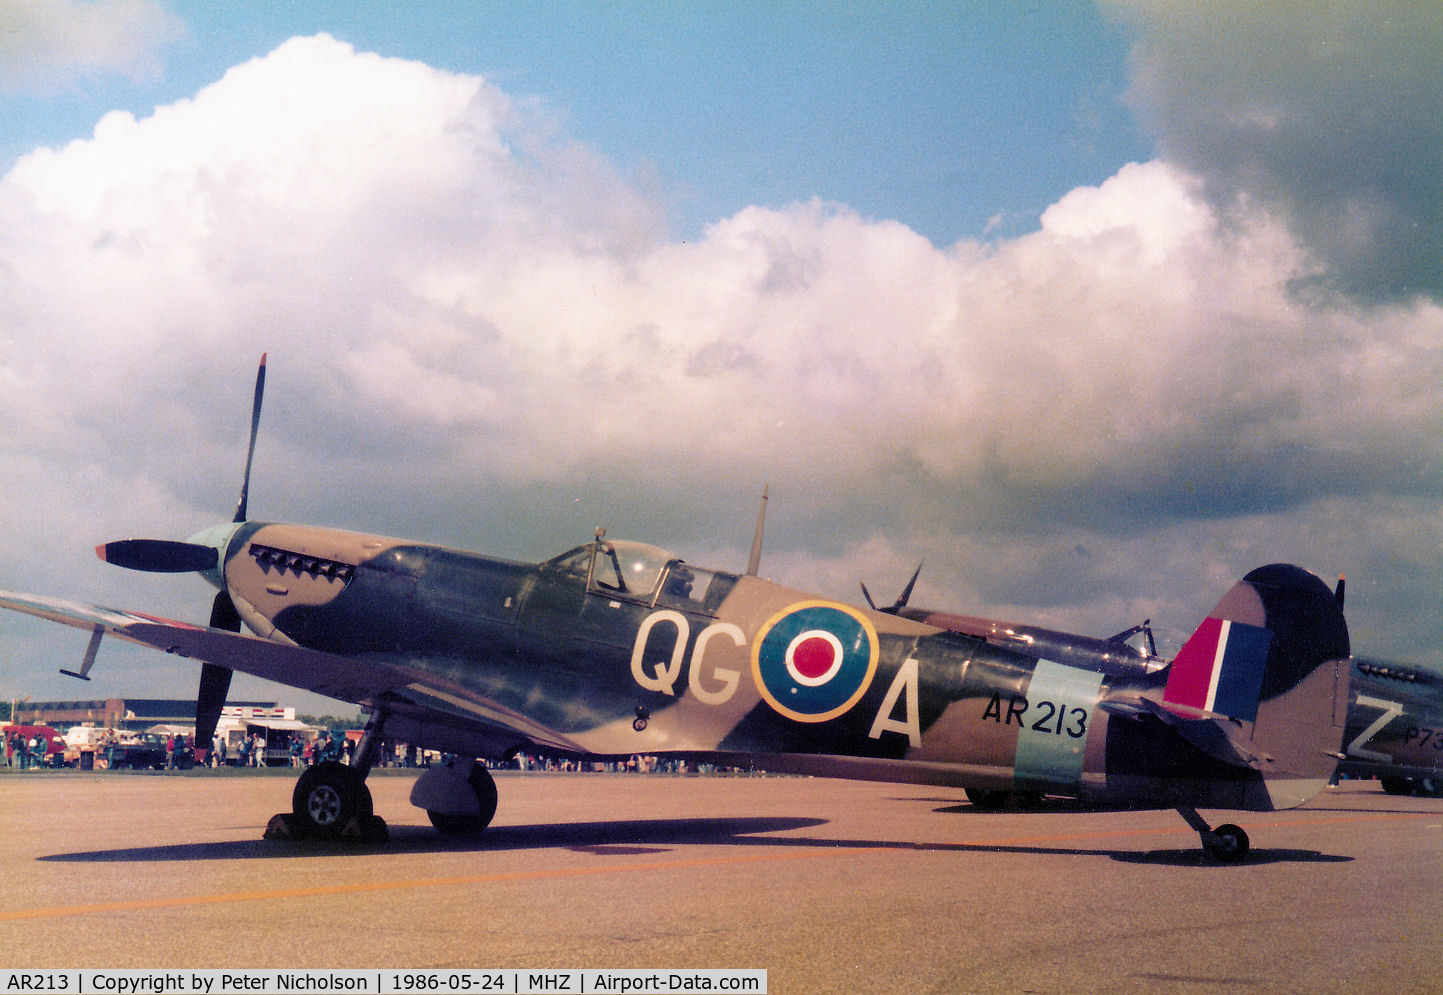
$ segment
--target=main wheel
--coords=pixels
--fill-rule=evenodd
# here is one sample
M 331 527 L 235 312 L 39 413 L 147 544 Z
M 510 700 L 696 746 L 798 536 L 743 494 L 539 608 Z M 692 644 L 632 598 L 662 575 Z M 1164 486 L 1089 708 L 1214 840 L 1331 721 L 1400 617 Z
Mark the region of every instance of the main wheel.
M 1408 795 L 1412 793 L 1414 785 L 1411 779 L 1404 777 L 1383 776 L 1379 778 L 1383 790 L 1390 795 Z
M 468 778 L 468 783 L 476 797 L 480 811 L 474 815 L 463 815 L 447 814 L 428 810 L 427 815 L 434 827 L 440 832 L 447 835 L 478 835 L 487 827 L 494 816 L 498 802 L 498 794 L 496 785 L 488 770 L 477 762 Z
M 964 792 L 969 802 L 976 808 L 986 811 L 996 811 L 1005 807 L 1012 793 L 1002 789 L 965 788 Z
M 363 832 L 373 816 L 372 797 L 362 778 L 351 768 L 333 761 L 327 761 L 308 768 L 300 777 L 293 792 L 293 813 L 314 834 L 324 836 L 338 836 L 349 826 L 359 827 L 358 832 Z
M 1245 859 L 1249 849 L 1249 840 L 1245 831 L 1236 825 L 1224 824 L 1212 830 L 1211 834 L 1203 836 L 1203 845 L 1206 852 L 1216 860 L 1226 863 L 1237 863 Z

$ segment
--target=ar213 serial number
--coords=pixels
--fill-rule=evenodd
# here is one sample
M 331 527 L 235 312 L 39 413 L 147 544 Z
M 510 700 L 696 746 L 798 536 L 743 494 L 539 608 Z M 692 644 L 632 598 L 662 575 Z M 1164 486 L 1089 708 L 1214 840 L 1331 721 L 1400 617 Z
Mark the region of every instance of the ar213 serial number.
M 981 718 L 1005 725 L 1015 724 L 1024 729 L 1079 739 L 1086 736 L 1088 715 L 1087 709 L 1046 700 L 1029 701 L 1027 697 L 1020 695 L 1011 695 L 1005 703 L 999 693 L 994 692 Z

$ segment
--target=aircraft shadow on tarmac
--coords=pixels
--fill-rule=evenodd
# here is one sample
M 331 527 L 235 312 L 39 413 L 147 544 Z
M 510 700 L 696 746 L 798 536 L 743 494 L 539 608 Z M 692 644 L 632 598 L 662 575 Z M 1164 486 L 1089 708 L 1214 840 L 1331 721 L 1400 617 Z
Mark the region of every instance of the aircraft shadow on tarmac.
M 1222 866 L 1204 856 L 1196 846 L 1145 852 L 1033 844 L 887 841 L 776 835 L 825 825 L 828 820 L 794 817 L 637 820 L 492 827 L 476 838 L 442 836 L 428 827 L 395 826 L 387 843 L 370 844 L 341 841 L 282 841 L 250 840 L 175 844 L 87 851 L 40 856 L 42 862 L 78 863 L 188 861 L 261 859 L 268 860 L 368 854 L 500 852 L 526 850 L 561 849 L 603 856 L 636 856 L 663 853 L 680 846 L 696 845 L 843 850 L 907 851 L 1104 857 L 1121 863 L 1207 867 Z M 1354 858 L 1293 849 L 1253 849 L 1243 866 L 1266 863 L 1343 862 Z
M 444 835 L 423 826 L 390 826 L 390 840 L 384 843 L 314 840 L 267 841 L 263 839 L 147 846 L 46 855 L 36 859 L 49 862 L 104 862 L 247 859 L 279 859 L 328 855 L 481 852 L 559 848 L 605 853 L 657 852 L 674 846 L 703 844 L 720 845 L 776 844 L 777 838 L 761 835 L 825 825 L 825 820 L 810 818 L 696 818 L 690 819 L 635 820 L 511 826 L 495 824 L 476 837 Z

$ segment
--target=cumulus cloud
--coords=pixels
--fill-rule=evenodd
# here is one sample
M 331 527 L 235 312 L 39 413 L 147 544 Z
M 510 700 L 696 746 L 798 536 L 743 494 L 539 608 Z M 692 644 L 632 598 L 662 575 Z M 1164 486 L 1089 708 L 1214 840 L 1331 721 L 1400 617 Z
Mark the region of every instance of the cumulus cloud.
M 0 8 L 0 89 L 55 93 L 87 77 L 118 74 L 134 79 L 150 79 L 160 73 L 159 51 L 185 35 L 185 25 L 156 0 L 7 0 Z
M 904 226 L 822 202 L 740 210 L 689 243 L 668 238 L 664 208 L 593 150 L 574 142 L 544 109 L 474 77 L 364 53 L 320 35 L 291 41 L 152 116 L 107 115 L 90 138 L 25 156 L 0 183 L 0 455 L 0 575 L 4 585 L 203 617 L 205 593 L 107 569 L 87 555 L 94 542 L 133 534 L 181 537 L 228 515 L 238 486 L 254 358 L 271 353 L 268 405 L 251 498 L 251 514 L 408 535 L 529 559 L 554 554 L 604 524 L 720 567 L 744 564 L 756 492 L 772 482 L 767 574 L 850 600 L 862 578 L 880 595 L 928 557 L 917 600 L 1107 634 L 1149 615 L 1183 633 L 1237 575 L 1266 560 L 1295 559 L 1320 571 L 1353 570 L 1354 613 L 1380 653 L 1438 644 L 1443 622 L 1418 596 L 1440 582 L 1441 314 L 1429 300 L 1370 305 L 1312 289 L 1324 263 L 1277 211 L 1220 211 L 1203 177 L 1167 160 L 1135 164 L 1048 207 L 1037 231 L 1011 240 L 938 247 Z
M 1362 3 L 1260 4 L 1237 0 L 1185 5 L 1158 0 L 1107 0 L 1106 5 L 1137 33 L 1130 97 L 1157 135 L 1162 155 L 1205 178 L 1216 202 L 1249 215 L 1268 208 L 1288 220 L 1306 246 L 1331 266 L 1326 274 L 1347 291 L 1370 300 L 1443 297 L 1443 85 L 1443 5 L 1402 0 Z

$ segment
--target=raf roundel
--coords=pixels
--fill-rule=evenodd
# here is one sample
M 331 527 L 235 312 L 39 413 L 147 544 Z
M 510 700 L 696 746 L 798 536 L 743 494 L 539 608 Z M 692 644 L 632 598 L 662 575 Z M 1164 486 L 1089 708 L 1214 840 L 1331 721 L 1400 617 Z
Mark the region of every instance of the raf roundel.
M 875 673 L 878 659 L 878 641 L 875 629 L 861 613 L 842 605 L 819 601 L 794 604 L 771 618 L 762 628 L 753 644 L 752 668 L 759 692 L 776 711 L 794 720 L 813 723 L 825 721 L 844 714 L 865 694 Z

